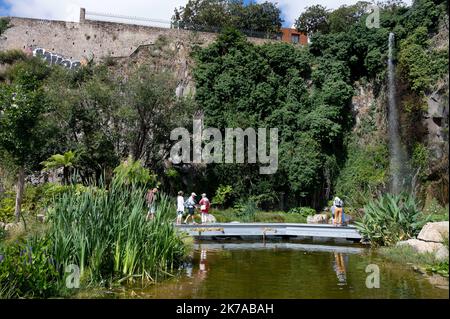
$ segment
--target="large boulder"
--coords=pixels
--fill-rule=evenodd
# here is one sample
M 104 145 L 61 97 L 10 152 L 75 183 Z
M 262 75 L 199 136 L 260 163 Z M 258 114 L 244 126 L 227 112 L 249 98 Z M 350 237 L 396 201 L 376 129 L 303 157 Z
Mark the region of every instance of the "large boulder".
M 402 246 L 406 245 L 410 246 L 415 249 L 418 253 L 435 253 L 440 249 L 443 247 L 445 248 L 445 246 L 441 243 L 432 242 L 428 242 L 417 239 L 408 239 L 410 240 L 402 241 L 397 243 L 398 246 Z
M 449 251 L 447 247 L 443 245 L 443 246 L 438 249 L 435 254 L 435 258 L 439 261 L 448 261 L 449 259 Z
M 309 216 L 307 218 L 307 223 L 310 224 L 327 224 L 328 222 L 328 215 L 326 214 L 315 214 L 317 215 Z
M 4 229 L 5 228 L 5 224 L 2 222 L 0 222 L 0 229 Z
M 447 221 L 441 221 L 443 222 L 438 222 L 428 223 L 423 227 L 418 236 L 417 239 L 429 242 L 442 243 L 446 237 L 447 239 L 449 235 L 449 222 Z

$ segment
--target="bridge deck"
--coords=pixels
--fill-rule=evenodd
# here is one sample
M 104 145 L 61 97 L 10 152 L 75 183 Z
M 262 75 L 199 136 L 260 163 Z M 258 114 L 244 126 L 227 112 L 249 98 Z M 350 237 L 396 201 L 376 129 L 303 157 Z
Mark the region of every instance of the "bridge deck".
M 293 237 L 311 237 L 334 238 L 340 238 L 352 240 L 360 240 L 362 237 L 354 226 L 347 226 L 337 227 L 333 225 L 321 224 L 304 224 L 282 223 L 215 223 L 217 224 L 193 225 L 177 225 L 178 229 L 185 232 L 194 237 L 239 237 L 256 236 L 263 237 L 270 236 Z

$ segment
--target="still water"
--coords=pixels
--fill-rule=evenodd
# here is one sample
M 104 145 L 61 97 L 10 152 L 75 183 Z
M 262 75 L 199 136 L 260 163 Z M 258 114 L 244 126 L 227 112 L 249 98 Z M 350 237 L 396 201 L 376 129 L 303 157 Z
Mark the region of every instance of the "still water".
M 410 266 L 387 262 L 368 249 L 354 246 L 338 246 L 280 242 L 278 243 L 196 243 L 191 262 L 184 266 L 179 275 L 162 283 L 143 288 L 129 287 L 111 291 L 108 297 L 129 298 L 298 298 L 448 298 L 448 278 L 437 284 L 431 284 L 429 278 L 413 271 Z M 380 287 L 369 289 L 366 285 L 366 278 L 371 273 L 366 273 L 367 265 L 378 265 L 380 273 Z

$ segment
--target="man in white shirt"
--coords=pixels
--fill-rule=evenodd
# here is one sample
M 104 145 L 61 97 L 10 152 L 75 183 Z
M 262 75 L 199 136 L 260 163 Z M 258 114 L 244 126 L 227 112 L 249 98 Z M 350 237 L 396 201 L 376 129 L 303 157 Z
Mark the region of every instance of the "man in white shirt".
M 180 224 L 182 223 L 182 219 L 184 212 L 184 203 L 183 192 L 181 191 L 178 192 L 177 201 L 177 217 L 176 224 Z

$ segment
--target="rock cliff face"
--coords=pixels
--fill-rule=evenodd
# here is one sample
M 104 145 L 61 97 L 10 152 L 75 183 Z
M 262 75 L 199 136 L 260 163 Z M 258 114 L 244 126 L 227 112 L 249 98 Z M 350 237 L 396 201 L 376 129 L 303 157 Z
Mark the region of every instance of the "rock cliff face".
M 422 117 L 421 121 L 425 129 L 424 143 L 427 147 L 429 151 L 429 169 L 427 172 L 427 177 L 428 185 L 426 185 L 426 196 L 438 199 L 441 203 L 445 204 L 449 202 L 449 75 L 448 73 L 430 89 L 430 93 L 426 95 L 426 102 L 427 108 Z M 449 48 L 449 38 L 448 17 L 441 25 L 439 32 L 431 39 L 432 48 L 437 49 Z
M 409 86 L 402 82 L 401 75 L 397 77 L 398 86 L 397 99 L 400 115 L 400 131 L 402 143 L 408 154 L 408 158 L 412 157 L 415 145 L 419 143 L 425 146 L 428 153 L 427 165 L 419 172 L 413 169 L 409 172 L 412 182 L 420 194 L 420 196 L 424 202 L 434 198 L 444 205 L 449 202 L 449 173 L 448 169 L 449 139 L 449 77 L 448 73 L 433 85 L 424 96 L 419 96 L 410 90 Z M 366 145 L 372 140 L 382 140 L 387 141 L 387 107 L 386 86 L 377 86 L 372 83 L 355 83 L 355 94 L 352 100 L 351 108 L 354 119 L 353 134 L 357 136 L 360 146 Z M 448 28 L 444 24 L 440 30 L 431 40 L 432 48 L 437 49 L 448 48 Z M 408 107 L 411 103 L 424 104 L 420 110 L 411 111 Z M 421 178 L 417 180 L 420 172 Z

